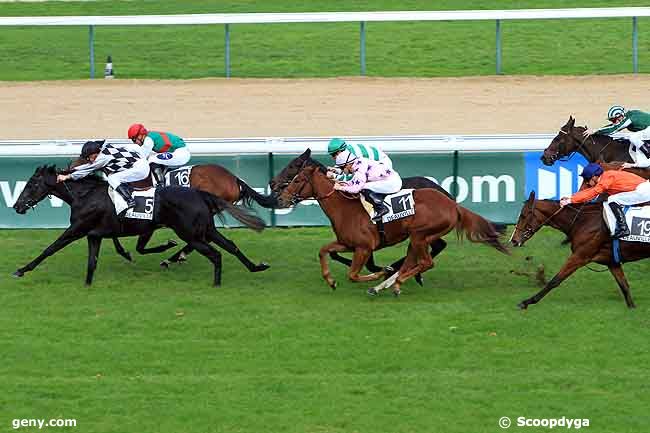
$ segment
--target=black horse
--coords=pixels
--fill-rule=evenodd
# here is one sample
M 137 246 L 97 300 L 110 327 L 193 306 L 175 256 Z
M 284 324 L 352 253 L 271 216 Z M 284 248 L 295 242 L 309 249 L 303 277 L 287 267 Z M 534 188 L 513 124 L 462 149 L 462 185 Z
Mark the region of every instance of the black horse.
M 582 155 L 590 162 L 633 162 L 629 152 L 629 141 L 622 139 L 615 139 L 609 136 L 597 134 L 589 136 L 585 138 L 582 133 L 588 129 L 583 126 L 575 126 L 575 119 L 571 116 L 566 124 L 561 128 L 548 147 L 544 150 L 541 160 L 545 165 L 550 166 L 559 159 L 565 157 L 569 157 L 574 153 L 578 153 Z
M 214 264 L 214 286 L 221 284 L 221 254 L 209 242 L 213 242 L 223 247 L 223 238 L 217 231 L 214 223 L 213 214 L 221 215 L 225 210 L 243 224 L 258 231 L 264 229 L 264 222 L 259 218 L 250 214 L 245 210 L 209 193 L 185 187 L 167 187 L 158 189 L 155 196 L 156 208 L 154 221 L 119 218 L 116 214 L 114 206 L 109 196 L 107 183 L 91 176 L 75 181 L 66 181 L 57 183 L 57 171 L 55 166 L 43 166 L 38 168 L 29 180 L 14 206 L 17 213 L 22 214 L 49 195 L 54 195 L 67 203 L 71 208 L 70 225 L 60 237 L 31 262 L 15 272 L 14 276 L 21 277 L 27 272 L 31 271 L 45 259 L 76 240 L 87 237 L 89 249 L 86 284 L 91 285 L 96 266 L 102 239 L 146 234 L 150 234 L 157 228 L 164 226 L 171 228 L 182 240 L 208 258 Z
M 308 148 L 305 152 L 293 160 L 279 173 L 269 182 L 269 186 L 272 192 L 277 195 L 281 193 L 298 173 L 305 162 L 311 159 L 311 149 Z M 419 176 L 417 177 L 407 177 L 402 179 L 402 188 L 407 189 L 416 189 L 429 188 L 437 190 L 453 200 L 453 196 L 439 185 L 426 177 Z M 442 239 L 438 239 L 431 244 L 431 254 L 432 258 L 441 253 L 447 246 L 446 242 Z M 353 261 L 340 255 L 337 252 L 333 252 L 329 254 L 332 259 L 349 267 L 350 267 Z M 371 272 L 378 272 L 385 269 L 376 265 L 374 261 L 374 255 L 371 254 L 366 264 L 366 269 Z M 401 268 L 405 258 L 405 256 L 389 266 L 388 269 L 390 274 Z M 418 283 L 422 286 L 422 280 L 419 273 L 415 278 Z

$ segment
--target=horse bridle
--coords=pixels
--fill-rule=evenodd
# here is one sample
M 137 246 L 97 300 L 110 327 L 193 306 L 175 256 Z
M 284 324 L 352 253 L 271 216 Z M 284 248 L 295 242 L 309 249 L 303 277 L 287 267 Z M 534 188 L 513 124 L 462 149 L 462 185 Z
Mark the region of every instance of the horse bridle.
M 559 150 L 551 157 L 553 161 L 567 162 L 573 157 L 575 153 L 579 153 L 581 149 L 588 153 L 585 145 L 587 139 L 592 139 L 592 144 L 596 144 L 594 139 L 592 135 L 588 135 L 590 136 L 585 137 L 583 141 L 575 140 L 579 142 L 578 147 L 574 150 L 564 155 L 568 158 L 563 159 L 559 155 L 561 150 Z M 571 137 L 575 139 L 575 137 L 562 129 L 560 129 L 558 133 L 564 134 Z M 610 142 L 599 152 L 601 153 L 608 146 L 612 143 Z M 594 161 L 597 159 L 593 159 Z
M 290 202 L 290 206 L 295 206 L 299 202 L 310 197 L 302 197 L 300 194 L 304 188 L 304 183 L 300 190 L 300 191 L 293 193 Z M 304 174 L 302 168 L 294 177 L 289 184 L 293 183 L 293 182 L 298 176 L 302 174 L 306 178 L 309 183 L 311 187 L 313 192 L 315 193 L 314 185 L 312 179 Z M 325 199 L 331 196 L 336 191 L 333 187 L 332 190 L 323 196 L 319 197 L 313 194 L 313 198 L 318 201 Z
M 583 203 L 578 210 L 572 206 L 568 205 L 561 207 L 539 224 L 537 227 L 529 228 L 522 230 L 522 244 L 528 240 L 537 232 L 544 226 L 549 222 L 561 211 L 566 207 L 571 209 L 576 210 L 576 214 L 573 219 L 569 227 L 569 231 L 572 228 L 576 221 L 578 216 L 584 207 L 588 203 Z M 536 200 L 535 200 L 531 208 L 531 213 L 535 212 L 534 211 Z M 517 225 L 515 226 L 515 233 L 517 229 Z M 514 237 L 514 231 L 513 234 Z

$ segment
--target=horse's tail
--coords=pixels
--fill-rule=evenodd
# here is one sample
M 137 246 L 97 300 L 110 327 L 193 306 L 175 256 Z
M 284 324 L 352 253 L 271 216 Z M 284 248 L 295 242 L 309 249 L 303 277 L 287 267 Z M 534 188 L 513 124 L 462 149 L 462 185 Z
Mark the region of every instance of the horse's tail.
M 254 200 L 256 202 L 260 205 L 265 208 L 273 208 L 277 207 L 277 198 L 274 194 L 268 195 L 264 195 L 259 193 L 252 188 L 241 179 L 237 178 L 237 182 L 239 186 L 240 190 L 240 199 L 246 206 L 250 206 Z
M 459 238 L 464 233 L 470 241 L 483 243 L 493 247 L 504 254 L 510 254 L 509 250 L 500 242 L 499 238 L 506 231 L 506 226 L 502 224 L 494 224 L 481 216 L 461 206 L 457 206 L 458 212 L 458 219 L 456 224 L 456 228 Z
M 203 191 L 198 191 L 212 214 L 216 214 L 223 222 L 223 211 L 227 212 L 244 225 L 256 231 L 261 231 L 265 228 L 265 224 L 263 220 L 257 216 L 253 214 L 247 209 L 241 206 L 234 205 L 223 199 L 210 193 Z

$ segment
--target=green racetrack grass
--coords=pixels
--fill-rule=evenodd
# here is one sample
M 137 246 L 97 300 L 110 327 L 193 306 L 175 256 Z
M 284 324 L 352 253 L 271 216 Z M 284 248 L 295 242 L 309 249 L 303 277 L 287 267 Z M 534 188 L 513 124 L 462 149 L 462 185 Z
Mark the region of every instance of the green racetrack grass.
M 632 71 L 632 19 L 542 20 L 508 21 L 502 22 L 503 56 L 502 72 L 508 74 L 599 74 L 628 73 Z M 367 23 L 367 74 L 371 76 L 449 76 L 490 75 L 495 73 L 495 23 L 491 21 L 437 22 Z M 325 77 L 359 75 L 359 59 L 359 23 L 231 25 L 231 70 L 234 77 Z M 584 1 L 569 5 L 560 0 L 482 1 L 415 1 L 393 2 L 385 0 L 356 2 L 328 1 L 292 2 L 273 0 L 263 2 L 247 0 L 234 3 L 192 0 L 188 1 L 129 1 L 0 3 L 0 16 L 167 14 L 187 13 L 424 10 L 501 9 L 633 6 L 648 6 L 644 0 L 627 0 L 615 5 L 603 0 Z M 101 76 L 107 55 L 112 54 L 116 77 L 121 78 L 195 78 L 224 75 L 224 25 L 206 25 L 202 26 L 100 26 L 95 28 L 95 54 L 96 76 Z M 80 79 L 89 77 L 88 27 L 0 27 L 0 80 L 31 80 Z M 650 18 L 639 18 L 639 34 L 640 72 L 647 72 L 649 41 L 647 30 Z
M 398 299 L 387 293 L 371 299 L 363 291 L 371 285 L 347 282 L 343 265 L 332 265 L 340 287 L 333 293 L 320 278 L 317 249 L 333 238 L 329 228 L 270 229 L 260 234 L 240 229 L 224 231 L 255 261 L 266 260 L 273 266 L 266 273 L 250 274 L 233 258 L 224 254 L 223 287 L 211 288 L 211 265 L 194 252 L 187 263 L 164 272 L 157 263 L 167 255 L 136 256 L 132 265 L 117 256 L 110 242 L 105 242 L 92 288 L 84 287 L 87 248 L 84 240 L 73 244 L 19 280 L 9 276 L 57 237 L 61 230 L 0 230 L 3 258 L 0 268 L 2 307 L 0 322 L 3 361 L 0 365 L 0 428 L 9 432 L 13 418 L 76 418 L 79 426 L 55 431 L 112 432 L 399 432 L 494 433 L 499 417 L 560 418 L 590 418 L 589 433 L 640 433 L 650 422 L 647 378 L 650 294 L 647 283 L 648 262 L 625 265 L 638 309 L 628 312 L 611 275 L 582 270 L 525 313 L 516 309 L 516 304 L 537 291 L 533 279 L 509 273 L 528 269 L 524 257 L 532 256 L 534 265 L 544 264 L 549 279 L 569 254 L 560 233 L 546 228 L 509 258 L 481 245 L 458 241 L 452 236 L 435 269 L 425 274 L 424 288 L 408 281 Z M 387 263 L 401 253 L 403 247 L 378 254 L 378 263 Z M 153 240 L 160 243 L 174 235 L 161 231 Z M 133 253 L 134 239 L 124 241 Z M 532 427 L 521 431 L 549 431 Z

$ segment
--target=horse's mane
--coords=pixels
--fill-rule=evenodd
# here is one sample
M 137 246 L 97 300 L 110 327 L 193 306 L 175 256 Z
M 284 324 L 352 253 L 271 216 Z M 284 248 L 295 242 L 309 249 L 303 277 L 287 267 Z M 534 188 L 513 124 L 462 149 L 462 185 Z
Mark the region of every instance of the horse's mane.
M 306 165 L 309 166 L 314 166 L 320 171 L 323 173 L 327 173 L 327 167 L 323 164 L 316 160 L 310 157 L 306 160 Z

